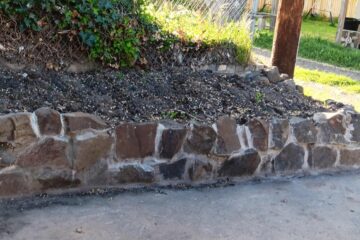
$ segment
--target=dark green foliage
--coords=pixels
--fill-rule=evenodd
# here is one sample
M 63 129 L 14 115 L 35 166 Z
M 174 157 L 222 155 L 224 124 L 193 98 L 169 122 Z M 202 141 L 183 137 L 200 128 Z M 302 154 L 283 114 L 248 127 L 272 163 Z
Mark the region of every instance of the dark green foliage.
M 71 37 L 77 36 L 89 50 L 89 54 L 93 59 L 100 60 L 106 64 L 121 66 L 132 66 L 139 57 L 140 51 L 141 39 L 145 33 L 144 24 L 140 24 L 145 19 L 142 9 L 143 2 L 139 1 L 135 2 L 131 0 L 2 0 L 0 3 L 0 14 L 15 21 L 19 24 L 21 31 L 40 31 L 49 27 L 54 27 L 58 30 L 64 31 Z

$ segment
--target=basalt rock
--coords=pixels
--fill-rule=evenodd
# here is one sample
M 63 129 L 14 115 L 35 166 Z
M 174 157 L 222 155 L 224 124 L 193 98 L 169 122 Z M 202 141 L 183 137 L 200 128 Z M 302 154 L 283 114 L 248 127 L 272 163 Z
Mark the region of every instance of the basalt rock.
M 360 149 L 344 149 L 340 151 L 340 164 L 342 165 L 353 166 L 355 165 L 360 166 Z
M 162 133 L 159 149 L 159 152 L 160 158 L 168 159 L 172 159 L 176 153 L 178 153 L 182 146 L 187 132 L 187 129 L 183 127 L 178 127 L 180 128 L 176 128 L 164 129 Z
M 261 161 L 261 159 L 258 153 L 255 149 L 248 149 L 238 155 L 230 157 L 229 159 L 224 162 L 220 170 L 219 171 L 219 175 L 222 176 L 228 176 L 232 177 L 250 175 L 254 174 Z
M 216 139 L 216 133 L 213 128 L 210 127 L 205 125 L 193 124 L 190 133 L 186 139 L 184 146 L 184 151 L 190 153 L 203 154 L 205 155 L 209 154 L 213 147 Z
M 303 148 L 293 143 L 290 143 L 275 157 L 274 162 L 274 166 L 275 172 L 281 172 L 295 170 L 300 170 L 304 164 L 304 160 L 305 152 Z
M 187 162 L 187 159 L 185 158 L 181 158 L 181 159 L 174 161 L 176 162 L 168 163 L 163 163 L 158 166 L 160 172 L 164 178 L 164 179 L 168 180 L 179 179 L 183 179 L 185 171 L 185 167 Z
M 333 143 L 334 144 L 344 144 L 347 142 L 345 139 L 346 128 L 345 117 L 343 114 L 339 113 L 319 113 L 314 115 L 314 119 L 317 123 L 319 129 L 318 140 L 320 143 L 325 144 Z
M 237 128 L 236 121 L 226 116 L 222 117 L 217 121 L 216 125 L 218 137 L 217 137 L 215 153 L 217 154 L 224 155 L 228 155 L 235 151 L 238 151 L 241 147 L 239 139 L 237 133 Z
M 360 114 L 352 114 L 351 117 L 351 123 L 353 126 L 353 131 L 350 133 L 352 134 L 351 141 L 358 142 L 360 142 Z
M 292 127 L 293 133 L 296 139 L 299 143 L 316 143 L 317 139 L 317 132 L 318 132 L 313 121 L 306 119 L 299 118 L 295 117 L 290 120 L 290 123 Z
M 320 169 L 333 167 L 336 161 L 337 157 L 337 152 L 336 150 L 329 147 L 323 146 L 319 146 L 321 147 L 315 147 L 311 149 L 311 153 L 309 159 L 309 165 L 314 168 Z
M 138 164 L 128 164 L 130 165 L 125 165 L 120 167 L 117 171 L 112 171 L 113 179 L 118 183 L 150 183 L 155 181 L 155 173 L 153 168 L 152 167 Z
M 254 148 L 255 148 L 260 151 L 267 151 L 268 147 L 268 140 L 269 126 L 264 120 L 258 119 L 251 119 L 248 124 L 248 127 L 250 131 L 253 144 Z
M 272 149 L 279 150 L 283 148 L 288 138 L 289 132 L 289 121 L 285 119 L 272 119 L 270 123 L 270 137 L 269 148 Z

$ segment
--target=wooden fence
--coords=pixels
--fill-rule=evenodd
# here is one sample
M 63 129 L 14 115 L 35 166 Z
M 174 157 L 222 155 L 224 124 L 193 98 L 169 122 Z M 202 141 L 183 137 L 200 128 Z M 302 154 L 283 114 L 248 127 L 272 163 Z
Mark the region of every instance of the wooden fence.
M 305 0 L 305 3 L 304 12 L 309 12 L 315 3 L 314 13 L 320 14 L 329 17 L 331 12 L 332 16 L 334 17 L 338 17 L 340 13 L 341 5 L 341 1 L 339 0 Z M 349 0 L 349 4 L 348 8 L 347 17 L 349 17 L 360 18 L 359 13 L 360 4 L 359 2 L 360 0 Z M 271 8 L 271 4 L 272 0 L 259 0 L 259 9 L 261 9 L 266 5 Z M 248 7 L 252 6 L 252 4 L 253 0 L 249 0 L 248 3 Z

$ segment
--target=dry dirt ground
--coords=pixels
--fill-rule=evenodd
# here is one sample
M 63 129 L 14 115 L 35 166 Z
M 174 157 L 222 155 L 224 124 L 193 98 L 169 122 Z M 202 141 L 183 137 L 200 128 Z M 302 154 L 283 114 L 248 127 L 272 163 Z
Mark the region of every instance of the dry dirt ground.
M 49 200 L 41 198 L 7 202 L 0 202 L 0 239 L 5 240 L 75 240 L 79 239 L 100 240 L 115 240 L 160 239 L 167 240 L 194 239 L 219 240 L 223 239 L 250 240 L 294 240 L 301 239 L 324 240 L 358 240 L 360 235 L 360 171 L 338 174 L 314 176 L 303 178 L 285 178 L 265 181 L 255 181 L 238 183 L 233 186 L 213 188 L 190 189 L 183 191 L 167 189 L 148 191 L 128 192 L 116 194 L 107 194 L 100 196 L 63 196 L 53 197 Z

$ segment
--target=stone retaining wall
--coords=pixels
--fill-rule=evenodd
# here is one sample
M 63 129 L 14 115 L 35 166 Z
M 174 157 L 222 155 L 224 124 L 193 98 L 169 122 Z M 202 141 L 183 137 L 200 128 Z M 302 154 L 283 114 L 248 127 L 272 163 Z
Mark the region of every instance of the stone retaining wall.
M 206 181 L 215 179 L 259 175 L 291 174 L 302 171 L 349 167 L 357 167 L 360 163 L 360 115 L 349 110 L 343 109 L 335 113 L 318 113 L 311 119 L 303 119 L 299 118 L 266 120 L 254 118 L 244 125 L 240 125 L 233 119 L 224 116 L 211 126 L 204 125 L 194 122 L 184 125 L 170 121 L 142 123 L 122 123 L 114 129 L 109 128 L 102 120 L 93 115 L 82 113 L 70 113 L 62 114 L 47 108 L 42 108 L 32 113 L 19 113 L 0 116 L 0 196 L 9 196 L 45 192 L 50 190 L 79 187 L 108 186 L 131 183 L 149 184 L 170 181 Z

